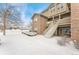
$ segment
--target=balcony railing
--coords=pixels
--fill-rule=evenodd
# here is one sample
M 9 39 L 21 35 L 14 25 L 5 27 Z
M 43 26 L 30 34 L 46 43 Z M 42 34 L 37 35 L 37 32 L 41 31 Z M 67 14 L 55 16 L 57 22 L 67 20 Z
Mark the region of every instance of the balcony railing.
M 65 17 L 67 18 L 63 18 L 62 21 L 62 23 L 61 21 L 59 25 L 71 24 L 70 23 L 70 19 L 72 18 L 69 17 Z M 47 24 L 48 25 L 52 22 L 52 23 L 56 21 L 51 20 L 51 21 L 48 21 Z

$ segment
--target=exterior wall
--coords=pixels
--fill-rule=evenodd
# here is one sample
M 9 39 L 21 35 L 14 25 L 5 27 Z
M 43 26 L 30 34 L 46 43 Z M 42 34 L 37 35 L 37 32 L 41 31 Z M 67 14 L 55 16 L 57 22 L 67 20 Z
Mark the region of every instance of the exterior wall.
M 71 23 L 71 18 L 70 17 L 66 17 L 62 19 L 62 23 L 61 21 L 59 25 L 66 25 Z
M 46 19 L 44 17 L 40 16 L 35 16 L 32 21 L 32 28 L 34 32 L 35 30 L 33 29 L 37 28 L 37 31 L 35 31 L 39 34 L 42 34 L 43 32 L 46 28 Z M 39 18 L 38 19 L 36 23 L 34 22 L 35 18 Z
M 73 40 L 77 40 L 78 43 L 79 41 L 79 3 L 72 3 L 71 6 L 71 37 Z
M 38 31 L 38 22 L 39 24 L 38 20 L 39 18 L 40 17 L 36 16 L 32 19 L 32 31 L 34 31 L 38 32 L 34 29 L 37 28 Z M 37 21 L 34 20 L 37 18 Z
M 41 14 L 49 18 L 50 17 L 50 13 L 51 13 L 49 9 L 47 10 L 43 13 Z
M 71 31 L 70 30 L 71 28 L 70 27 L 72 26 L 68 25 L 61 25 L 63 26 L 59 26 L 57 30 L 57 35 L 60 36 L 66 36 L 70 37 L 71 35 Z
M 61 14 L 63 12 L 67 11 L 68 13 L 69 10 L 67 4 L 68 3 L 52 3 L 48 8 L 48 9 L 44 11 L 46 12 L 41 13 L 44 15 L 48 17 L 49 18 L 53 16 L 58 15 L 60 13 Z
M 52 15 L 55 15 L 63 12 L 68 10 L 67 5 L 66 3 L 56 3 L 54 7 L 51 8 L 52 13 L 51 11 Z
M 52 21 L 53 21 L 59 20 L 59 13 L 62 20 L 62 22 L 60 22 L 59 26 L 64 26 L 59 28 L 62 29 L 64 30 L 60 31 L 62 30 L 56 30 L 55 35 L 59 34 L 56 32 L 60 32 L 59 36 L 60 35 L 62 35 L 67 34 L 62 31 L 67 30 L 67 33 L 70 35 L 70 34 L 69 30 L 66 28 L 70 27 L 71 22 L 71 16 L 69 7 L 71 7 L 66 3 L 54 3 L 50 4 L 50 5 L 47 10 L 44 11 L 43 15 L 47 16 L 52 19 L 49 21 L 47 21 L 48 26 L 47 27 L 49 26 Z M 64 28 L 65 29 L 63 29 L 63 28 Z M 70 28 L 70 29 L 71 29 L 72 28 Z M 68 32 L 69 32 L 69 33 L 68 33 Z
M 38 31 L 39 32 L 37 33 L 42 34 L 46 28 L 46 19 L 45 18 L 40 16 L 39 23 L 38 28 L 39 26 Z
M 53 3 L 51 4 L 50 5 L 47 10 L 45 10 L 42 14 L 48 17 L 49 19 L 51 17 L 52 18 L 60 14 L 64 14 L 62 13 L 67 14 L 63 12 L 67 12 L 68 14 L 69 10 L 67 3 Z M 60 25 L 70 24 L 70 16 L 66 17 L 64 17 L 62 23 L 61 21 Z M 50 23 L 52 21 L 51 19 Z M 70 7 L 70 6 L 69 5 L 69 7 Z M 54 20 L 55 20 L 55 19 L 54 18 Z M 49 21 L 48 22 L 49 24 Z
M 34 16 L 35 19 L 37 17 L 39 20 L 38 20 L 37 25 L 35 25 L 34 21 L 33 21 L 33 25 L 32 25 L 33 29 L 36 27 L 38 27 L 38 30 L 37 31 L 38 34 L 42 34 L 44 31 L 50 24 L 54 19 L 55 21 L 59 19 L 59 17 L 58 18 L 55 17 L 59 16 L 59 13 L 61 16 L 63 21 L 59 24 L 59 26 L 63 25 L 64 27 L 65 25 L 69 25 L 69 27 L 71 22 L 70 20 L 72 19 L 70 18 L 71 15 L 70 15 L 68 7 L 66 3 L 60 3 L 58 4 L 58 3 L 54 3 L 49 6 L 48 9 L 41 13 L 42 15 L 47 16 L 49 19 L 51 19 L 49 22 L 47 19 L 44 18 L 45 18 L 40 16 L 40 17 Z M 46 25 L 49 24 L 48 26 Z M 68 11 L 67 13 L 66 11 Z M 64 13 L 65 11 L 66 13 Z M 53 17 L 55 18 L 53 19 Z M 35 31 L 33 30 L 33 31 Z M 54 5 L 54 6 L 53 5 Z M 62 16 L 63 15 L 63 16 Z M 56 19 L 55 19 L 56 18 Z M 61 27 L 62 28 L 62 27 Z M 58 30 L 57 31 L 58 31 Z
M 67 3 L 60 3 L 57 5 L 56 3 L 56 14 L 60 13 L 60 14 L 65 11 L 68 11 L 68 8 Z

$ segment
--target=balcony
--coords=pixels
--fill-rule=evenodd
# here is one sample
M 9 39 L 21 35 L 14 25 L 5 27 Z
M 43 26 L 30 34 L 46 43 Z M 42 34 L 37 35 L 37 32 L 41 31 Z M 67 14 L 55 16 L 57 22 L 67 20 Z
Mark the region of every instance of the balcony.
M 72 18 L 69 17 L 65 17 L 67 18 L 63 18 L 61 23 L 60 21 L 60 24 L 58 25 L 63 25 L 70 24 L 70 19 Z M 48 25 L 52 22 L 53 24 L 53 21 L 48 21 L 47 24 Z
M 61 21 L 59 25 L 64 25 L 72 23 L 71 22 L 71 18 L 69 17 L 65 17 L 67 18 L 63 18 L 62 21 L 62 23 Z

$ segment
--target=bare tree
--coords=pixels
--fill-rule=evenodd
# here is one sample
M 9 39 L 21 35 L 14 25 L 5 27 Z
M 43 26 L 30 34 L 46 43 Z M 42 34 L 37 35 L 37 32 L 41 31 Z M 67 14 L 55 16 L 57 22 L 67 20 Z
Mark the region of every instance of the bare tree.
M 3 4 L 3 7 L 5 8 L 1 8 L 0 10 L 1 12 L 0 16 L 2 17 L 3 23 L 3 35 L 5 35 L 7 26 L 7 22 L 10 22 L 10 24 L 14 23 L 17 27 L 21 26 L 23 22 L 22 21 L 20 17 L 21 17 L 20 13 L 16 8 L 15 6 L 11 6 L 10 4 Z M 4 6 L 5 6 L 6 7 L 4 7 Z M 1 9 L 2 9 L 2 10 L 1 11 Z

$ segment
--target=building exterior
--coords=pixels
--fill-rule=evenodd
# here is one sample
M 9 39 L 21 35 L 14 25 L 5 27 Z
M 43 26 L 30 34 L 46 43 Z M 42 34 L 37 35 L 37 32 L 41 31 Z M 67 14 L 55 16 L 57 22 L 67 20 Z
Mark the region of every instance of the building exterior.
M 71 37 L 72 39 L 77 41 L 79 44 L 79 3 L 72 3 L 71 6 Z
M 60 23 L 55 33 L 55 35 L 59 35 L 60 36 L 65 35 L 69 35 L 70 37 L 70 25 L 71 27 L 70 23 L 71 25 L 70 18 L 71 14 L 70 10 L 71 12 L 70 8 L 70 4 L 62 3 L 54 3 L 50 4 L 47 10 L 42 12 L 43 15 L 47 16 L 46 12 L 49 11 L 49 14 L 48 19 L 49 17 L 47 24 L 48 27 L 50 22 L 51 24 L 51 21 L 57 22 L 55 21 L 59 20 L 59 16 L 60 18 L 61 19 L 64 21 L 60 22 Z
M 34 31 L 38 33 L 38 34 L 42 34 L 46 28 L 46 19 L 48 18 L 43 15 L 39 14 L 34 14 L 32 18 L 32 31 Z
M 44 21 L 40 19 L 39 17 L 37 17 L 39 20 L 41 20 L 41 22 L 44 22 L 45 21 L 45 23 L 42 24 L 42 23 L 41 23 L 42 25 L 40 26 L 41 27 L 42 26 L 42 28 L 40 29 L 38 31 L 40 30 L 41 31 L 42 30 L 42 32 L 40 34 L 42 34 L 45 31 L 45 29 L 47 29 L 51 23 L 51 22 L 56 23 L 58 19 L 59 20 L 59 19 L 62 19 L 64 21 L 60 22 L 60 24 L 58 26 L 55 32 L 54 35 L 56 35 L 56 36 L 58 35 L 58 36 L 64 36 L 64 35 L 71 36 L 71 39 L 74 41 L 74 40 L 77 41 L 79 43 L 79 3 L 72 3 L 70 4 L 70 3 L 53 3 L 49 5 L 49 7 L 47 9 L 41 12 L 41 15 L 43 15 L 48 18 L 44 18 Z M 36 26 L 40 27 L 37 24 Z M 44 30 L 41 29 L 44 27 Z M 33 24 L 35 23 L 33 22 Z M 38 22 L 39 23 L 39 22 Z M 44 26 L 45 25 L 45 26 Z
M 45 29 L 47 29 L 52 21 L 55 22 L 58 20 L 59 20 L 59 18 L 63 19 L 63 22 L 60 23 L 55 33 L 55 35 L 60 35 L 58 36 L 63 35 L 69 35 L 70 37 L 70 23 L 71 25 L 70 20 L 70 15 L 71 17 L 70 12 L 70 4 L 62 3 L 54 3 L 50 4 L 48 8 L 41 13 L 43 15 L 49 19 L 45 19 L 46 21 L 46 25 Z M 40 18 L 40 20 L 41 20 L 41 19 Z M 43 25 L 44 25 L 44 24 L 43 23 Z M 42 30 L 42 29 L 41 28 L 41 30 Z M 42 33 L 43 33 L 43 32 L 42 31 Z

